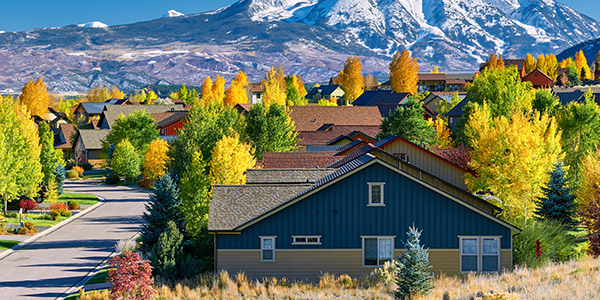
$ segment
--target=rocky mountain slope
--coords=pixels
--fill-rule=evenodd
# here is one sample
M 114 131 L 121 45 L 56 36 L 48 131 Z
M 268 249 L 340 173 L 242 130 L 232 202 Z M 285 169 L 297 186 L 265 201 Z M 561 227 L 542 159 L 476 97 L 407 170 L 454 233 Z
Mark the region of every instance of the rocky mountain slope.
M 444 71 L 475 70 L 478 63 L 494 51 L 509 57 L 523 57 L 527 53 L 554 53 L 586 40 L 600 37 L 600 23 L 552 0 L 241 0 L 230 6 L 211 12 L 158 19 L 145 22 L 101 28 L 70 26 L 54 29 L 38 29 L 24 32 L 0 34 L 0 91 L 17 90 L 28 80 L 42 75 L 52 90 L 59 92 L 79 92 L 99 84 L 115 84 L 126 90 L 157 82 L 200 84 L 205 76 L 220 74 L 229 79 L 242 69 L 254 80 L 261 79 L 270 66 L 283 65 L 289 73 L 301 74 L 306 81 L 322 81 L 339 72 L 347 55 L 363 55 L 365 72 L 386 73 L 390 58 L 396 51 L 409 48 L 418 59 L 424 72 L 438 64 Z

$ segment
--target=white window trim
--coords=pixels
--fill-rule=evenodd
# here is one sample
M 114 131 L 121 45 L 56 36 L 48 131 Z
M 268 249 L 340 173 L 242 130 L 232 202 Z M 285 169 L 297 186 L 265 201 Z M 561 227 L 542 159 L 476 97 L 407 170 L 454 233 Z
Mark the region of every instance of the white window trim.
M 368 197 L 369 199 L 368 206 L 373 206 L 377 207 L 378 206 L 385 206 L 385 196 L 384 190 L 385 182 L 369 182 L 368 185 L 368 193 L 369 193 Z M 375 186 L 379 186 L 382 188 L 380 189 L 381 195 L 381 203 L 373 203 L 372 194 L 372 187 Z
M 459 238 L 459 273 L 496 273 L 500 272 L 501 268 L 501 236 L 458 236 Z M 462 247 L 462 243 L 463 239 L 477 239 L 477 271 L 462 271 L 462 260 L 463 256 Z M 483 265 L 483 256 L 496 256 L 489 254 L 483 255 L 483 239 L 497 239 L 498 243 L 498 255 L 497 253 L 498 261 L 498 271 L 482 271 Z M 468 254 L 464 256 L 476 256 L 474 255 L 468 255 Z
M 276 260 L 276 240 L 277 236 L 260 236 L 260 262 L 275 262 Z M 272 250 L 273 252 L 273 257 L 271 260 L 267 260 L 263 259 L 263 250 Z M 271 248 L 263 248 L 264 242 L 264 240 L 269 240 L 269 239 L 273 241 L 272 245 L 274 246 Z
M 395 244 L 395 237 L 397 236 L 361 236 L 362 242 L 362 250 L 361 248 L 362 256 L 362 261 L 361 263 L 362 267 L 369 268 L 377 268 L 383 266 L 383 264 L 379 264 L 379 240 L 382 239 L 391 239 L 392 241 L 392 256 L 391 260 L 394 260 Z M 377 240 L 377 265 L 365 265 L 365 239 L 367 239 L 368 238 L 376 238 Z
M 321 245 L 321 235 L 310 235 L 306 236 L 300 235 L 293 235 L 292 238 L 292 245 Z M 308 241 L 304 242 L 297 242 L 296 239 L 298 238 L 304 238 Z M 315 242 L 308 242 L 309 237 L 310 238 L 315 238 L 319 241 Z

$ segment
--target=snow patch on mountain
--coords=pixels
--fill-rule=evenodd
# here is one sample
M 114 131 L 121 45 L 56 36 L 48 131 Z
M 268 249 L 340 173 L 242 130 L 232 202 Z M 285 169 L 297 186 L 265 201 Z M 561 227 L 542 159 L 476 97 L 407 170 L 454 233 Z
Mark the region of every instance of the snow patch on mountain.
M 92 21 L 94 22 L 89 22 L 81 24 L 79 24 L 76 26 L 83 28 L 106 28 L 109 26 L 101 22 L 97 21 Z
M 319 0 L 251 0 L 248 9 L 251 19 L 256 22 L 271 21 L 287 19 L 293 17 L 295 12 L 302 9 L 316 4 Z
M 185 16 L 186 15 L 182 13 L 175 10 L 168 10 L 166 14 L 162 16 L 164 17 L 162 18 L 169 18 Z

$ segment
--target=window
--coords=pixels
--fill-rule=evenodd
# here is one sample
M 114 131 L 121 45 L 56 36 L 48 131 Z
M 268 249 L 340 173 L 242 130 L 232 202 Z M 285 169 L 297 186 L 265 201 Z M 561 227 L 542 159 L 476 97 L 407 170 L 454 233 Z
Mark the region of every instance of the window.
M 461 272 L 498 272 L 500 269 L 500 259 L 499 252 L 500 246 L 500 237 L 460 237 L 461 259 Z
M 394 237 L 363 237 L 363 262 L 364 266 L 382 266 L 384 263 L 392 260 L 394 247 Z
M 321 245 L 321 236 L 292 236 L 293 240 L 293 245 Z
M 384 206 L 384 183 L 368 183 L 369 189 L 369 206 Z
M 260 237 L 261 241 L 261 261 L 275 261 L 275 241 L 276 237 Z

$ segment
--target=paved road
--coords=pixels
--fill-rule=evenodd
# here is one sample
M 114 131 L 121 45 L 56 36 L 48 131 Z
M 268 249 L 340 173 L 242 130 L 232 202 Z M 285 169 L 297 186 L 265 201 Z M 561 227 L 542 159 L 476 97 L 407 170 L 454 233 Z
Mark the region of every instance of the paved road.
M 77 283 L 111 254 L 114 246 L 118 240 L 131 238 L 139 231 L 142 221 L 141 217 L 144 210 L 144 204 L 148 198 L 148 193 L 142 190 L 125 187 L 107 186 L 96 183 L 77 182 L 65 183 L 65 189 L 97 195 L 105 198 L 106 202 L 88 214 L 21 249 L 0 261 L 0 299 L 54 299 L 60 296 Z

